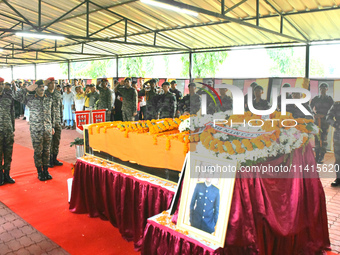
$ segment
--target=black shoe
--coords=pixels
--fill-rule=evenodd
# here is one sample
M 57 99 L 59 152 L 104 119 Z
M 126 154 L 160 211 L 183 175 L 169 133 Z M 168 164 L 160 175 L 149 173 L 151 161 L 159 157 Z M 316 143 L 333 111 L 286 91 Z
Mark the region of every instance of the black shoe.
M 48 171 L 48 166 L 43 166 L 43 175 L 46 181 L 47 180 L 51 180 L 53 178 Z
M 42 167 L 37 167 L 38 177 L 39 180 L 41 181 L 45 181 L 46 179 L 42 171 Z
M 26 117 L 23 117 L 23 120 L 26 120 Z
M 332 187 L 335 187 L 340 186 L 340 178 L 339 180 L 338 178 L 334 180 L 331 184 Z
M 4 174 L 2 168 L 0 171 L 0 186 L 4 185 Z
M 52 168 L 54 167 L 54 160 L 53 155 L 50 155 L 49 166 L 47 167 Z
M 55 166 L 62 166 L 63 164 L 63 163 L 57 160 L 57 155 L 53 155 L 53 162 Z
M 5 170 L 4 173 L 4 179 L 3 177 L 4 183 L 14 184 L 15 182 L 15 180 L 11 178 L 9 174 L 9 170 Z

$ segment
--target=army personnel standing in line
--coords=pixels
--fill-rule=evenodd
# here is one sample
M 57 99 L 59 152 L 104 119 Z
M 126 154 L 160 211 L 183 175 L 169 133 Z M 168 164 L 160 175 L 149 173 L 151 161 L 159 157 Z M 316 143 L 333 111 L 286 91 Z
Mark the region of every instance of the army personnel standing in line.
M 120 92 L 123 98 L 122 107 L 123 121 L 134 121 L 135 117 L 137 114 L 137 105 L 138 101 L 137 96 L 137 91 L 131 85 L 132 82 L 130 77 L 129 79 L 129 77 L 124 80 L 125 87 L 124 88 L 122 84 L 117 86 L 117 91 Z
M 176 97 L 173 93 L 169 92 L 169 88 L 170 84 L 169 82 L 165 82 L 162 84 L 162 88 L 164 92 L 164 94 L 160 95 L 158 103 L 159 118 L 174 118 L 176 113 L 177 105 Z
M 255 82 L 252 82 L 250 85 L 251 88 L 252 86 L 252 95 L 253 101 L 255 97 L 254 92 L 255 94 L 255 88 L 259 85 Z M 249 111 L 248 102 L 248 92 L 244 97 L 245 111 Z
M 215 232 L 215 228 L 218 218 L 219 212 L 220 198 L 219 189 L 211 183 L 211 179 L 207 178 L 204 182 L 197 182 L 191 201 L 190 206 L 190 222 L 191 226 L 197 228 L 206 232 L 211 233 Z
M 50 154 L 50 158 L 49 167 L 60 166 L 64 164 L 56 159 L 59 152 L 59 148 L 61 136 L 62 126 L 62 96 L 59 90 L 55 89 L 54 88 L 54 79 L 53 77 L 46 79 L 45 84 L 48 88 L 45 92 L 46 96 L 48 97 L 52 97 L 52 106 L 54 117 L 55 126 L 54 128 L 55 132 L 52 136 Z
M 110 121 L 111 116 L 112 104 L 112 99 L 111 90 L 107 87 L 108 85 L 108 80 L 105 78 L 104 78 L 100 80 L 102 81 L 98 81 L 98 83 L 96 87 L 99 92 L 98 109 L 107 109 L 106 114 L 106 121 Z
M 89 89 L 85 91 L 85 110 L 90 110 L 90 109 L 94 110 L 97 102 L 99 100 L 99 96 L 98 92 L 97 92 L 94 84 L 90 84 L 89 87 Z
M 281 111 L 281 101 L 282 95 L 279 95 L 278 98 L 278 103 L 277 101 L 278 105 L 277 110 L 280 111 Z M 284 83 L 286 84 L 283 84 L 282 88 L 285 88 L 290 87 L 292 86 L 288 83 Z M 292 99 L 292 95 L 289 93 L 286 94 L 286 99 Z
M 52 103 L 52 97 L 45 94 L 44 88 L 44 84 L 43 80 L 39 80 L 34 84 L 29 86 L 25 89 L 22 89 L 18 94 L 22 103 L 26 104 L 30 110 L 30 115 L 29 119 L 30 123 L 30 130 L 32 142 L 34 150 L 34 159 L 35 165 L 37 169 L 38 175 L 38 179 L 41 181 L 49 180 L 53 178 L 48 171 L 48 168 L 50 156 L 51 140 L 54 133 L 55 120 L 54 117 L 54 111 Z M 35 91 L 35 94 L 28 94 L 27 91 Z
M 12 160 L 13 149 L 14 137 L 14 124 L 15 118 L 14 99 L 13 94 L 11 88 L 11 84 L 8 83 L 4 84 L 4 79 L 0 77 L 0 164 L 0 186 L 6 183 L 12 184 L 16 182 L 10 176 L 10 168 Z
M 313 116 L 309 115 L 305 115 L 295 104 L 288 104 L 286 108 L 286 111 L 292 113 L 293 117 L 296 118 L 300 118 L 313 119 Z M 297 92 L 293 92 L 295 93 L 292 93 L 292 98 L 295 99 L 300 99 L 302 96 L 302 94 Z M 312 111 L 308 103 L 307 102 L 302 104 L 306 109 L 306 110 L 312 114 Z
M 328 87 L 328 83 L 321 83 L 319 86 L 320 91 L 320 95 L 313 98 L 310 103 L 310 106 L 314 113 L 315 124 L 320 128 L 320 140 L 318 135 L 315 135 L 315 147 L 316 159 L 317 163 L 321 164 L 323 162 L 324 156 L 326 152 L 328 143 L 327 138 L 329 129 L 329 125 L 326 120 L 326 116 L 329 110 L 335 102 L 332 97 L 327 95 Z
M 333 142 L 335 159 L 334 170 L 336 173 L 336 178 L 331 184 L 332 187 L 335 187 L 340 186 L 340 134 L 340 101 L 336 101 L 333 105 L 328 112 L 326 116 L 326 120 L 329 124 L 335 128 L 335 129 L 333 137 Z
M 144 83 L 144 88 L 139 91 L 138 96 L 145 96 L 146 103 L 145 120 L 148 120 L 157 119 L 157 107 L 159 96 L 157 92 L 156 85 L 156 79 L 152 79 Z
M 208 106 L 208 107 L 210 110 L 207 111 L 215 113 L 216 112 L 224 112 L 230 110 L 232 110 L 232 106 L 233 100 L 231 97 L 226 94 L 228 90 L 227 88 L 219 88 L 220 97 L 222 104 L 222 106 L 217 98 L 216 103 L 215 105 L 215 102 L 211 102 Z
M 185 96 L 183 98 L 179 103 L 179 108 L 178 113 L 181 114 L 185 115 L 190 114 L 197 114 L 199 111 L 201 107 L 201 100 L 200 96 L 196 94 L 196 85 L 195 83 L 191 83 L 188 85 L 189 89 L 189 94 L 188 94 Z
M 177 82 L 176 80 L 172 80 L 170 83 L 171 87 L 169 90 L 171 93 L 175 94 L 176 98 L 177 106 L 177 110 L 178 108 L 179 101 L 182 99 L 182 93 L 176 88 L 177 86 Z
M 270 109 L 270 105 L 268 101 L 261 98 L 261 97 L 263 93 L 263 87 L 259 85 L 257 85 L 254 90 L 253 107 L 257 110 L 266 110 Z

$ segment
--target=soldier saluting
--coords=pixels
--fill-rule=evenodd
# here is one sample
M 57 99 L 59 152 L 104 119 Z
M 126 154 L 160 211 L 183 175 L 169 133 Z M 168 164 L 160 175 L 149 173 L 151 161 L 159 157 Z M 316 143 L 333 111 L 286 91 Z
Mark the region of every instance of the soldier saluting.
M 138 96 L 145 96 L 146 102 L 146 106 L 145 119 L 148 120 L 157 119 L 157 105 L 159 96 L 156 89 L 156 80 L 154 79 L 152 79 L 144 83 L 144 88 L 139 91 Z
M 178 113 L 185 114 L 183 115 L 192 114 L 198 114 L 196 113 L 200 110 L 201 104 L 201 100 L 200 96 L 196 94 L 196 85 L 195 83 L 191 83 L 188 85 L 189 89 L 189 94 L 183 97 L 183 99 L 179 102 L 179 106 Z
M 137 114 L 137 105 L 138 101 L 137 96 L 137 90 L 131 86 L 132 81 L 129 77 L 124 80 L 125 87 L 122 86 L 124 85 L 118 85 L 116 88 L 118 92 L 120 92 L 123 98 L 122 108 L 123 120 L 124 121 L 134 121 L 135 117 Z
M 175 116 L 177 105 L 176 98 L 174 94 L 170 92 L 169 91 L 170 82 L 165 82 L 162 84 L 162 88 L 164 92 L 164 94 L 160 95 L 158 103 L 159 107 L 158 106 L 159 112 L 159 118 L 174 118 Z
M 340 185 L 340 133 L 340 101 L 336 101 L 333 105 L 328 112 L 326 116 L 326 120 L 329 124 L 335 128 L 334 134 L 333 136 L 334 150 L 335 160 L 334 169 L 336 172 L 336 178 L 331 184 L 332 187 L 336 187 Z
M 0 157 L 1 161 L 0 170 L 0 186 L 6 183 L 12 184 L 16 182 L 9 176 L 12 159 L 14 137 L 14 123 L 15 119 L 14 104 L 14 98 L 13 94 L 11 90 L 11 84 L 8 83 L 4 84 L 4 79 L 0 77 Z M 2 164 L 2 157 L 4 162 L 2 166 Z
M 327 137 L 329 129 L 329 125 L 326 120 L 326 116 L 329 110 L 335 102 L 331 97 L 327 95 L 328 87 L 328 83 L 321 83 L 319 86 L 320 91 L 320 95 L 314 97 L 311 101 L 310 106 L 314 113 L 315 123 L 321 129 L 320 136 L 320 140 L 318 135 L 315 135 L 315 147 L 316 159 L 317 163 L 322 163 L 326 152 L 328 143 L 327 141 Z
M 44 88 L 44 84 L 43 80 L 39 80 L 34 84 L 29 86 L 25 89 L 22 89 L 18 94 L 20 101 L 29 107 L 30 111 L 30 130 L 32 142 L 34 150 L 34 159 L 35 165 L 37 169 L 38 175 L 38 179 L 41 181 L 49 180 L 53 178 L 48 171 L 48 168 L 50 156 L 50 151 L 52 136 L 54 133 L 55 120 L 54 111 L 52 103 L 52 97 L 45 94 Z M 35 94 L 28 94 L 27 91 L 35 91 Z

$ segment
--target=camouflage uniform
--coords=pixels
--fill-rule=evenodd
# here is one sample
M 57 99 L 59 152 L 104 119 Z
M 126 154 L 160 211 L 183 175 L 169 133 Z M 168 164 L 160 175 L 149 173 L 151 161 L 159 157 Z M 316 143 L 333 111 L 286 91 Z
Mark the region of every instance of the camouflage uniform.
M 14 180 L 10 182 L 9 176 L 10 168 L 12 160 L 13 147 L 14 139 L 14 128 L 15 114 L 13 94 L 10 90 L 4 90 L 0 96 L 0 164 L 1 162 L 0 171 L 0 185 L 6 183 L 14 183 Z M 2 158 L 4 163 L 2 164 Z
M 30 110 L 30 130 L 32 142 L 34 150 L 34 160 L 36 168 L 39 169 L 42 167 L 46 168 L 49 164 L 51 143 L 52 135 L 52 130 L 55 126 L 55 121 L 54 112 L 52 101 L 52 97 L 45 94 L 41 97 L 36 94 L 28 94 L 26 89 L 22 89 L 19 93 L 21 98 L 21 102 L 28 106 Z
M 224 112 L 230 110 L 232 110 L 232 102 L 233 104 L 232 98 L 228 96 L 223 96 L 225 97 L 219 97 L 221 98 L 222 106 L 217 98 L 216 103 L 215 105 L 215 102 L 211 102 L 208 106 L 207 113 L 212 112 L 212 114 L 216 112 Z
M 158 108 L 159 118 L 174 118 L 176 113 L 177 105 L 176 98 L 174 94 L 170 92 L 161 95 L 158 102 Z
M 62 103 L 63 99 L 61 93 L 55 89 L 52 94 L 49 90 L 46 90 L 45 93 L 48 97 L 52 97 L 52 103 L 53 113 L 54 117 L 55 127 L 54 126 L 55 132 L 52 136 L 50 154 L 50 166 L 53 167 L 53 165 L 62 165 L 62 163 L 58 161 L 57 160 L 57 156 L 59 152 L 59 148 L 61 136 L 62 126 Z
M 322 97 L 321 95 L 313 98 L 310 104 L 311 109 L 315 108 L 315 113 L 321 115 L 320 117 L 316 117 L 315 120 L 315 124 L 318 125 L 321 130 L 320 136 L 321 140 L 321 142 L 318 135 L 315 136 L 315 146 L 316 158 L 319 164 L 323 159 L 325 154 L 328 146 L 327 137 L 329 129 L 329 123 L 327 123 L 326 118 L 327 113 L 334 103 L 334 100 L 329 96 Z
M 333 105 L 328 112 L 327 117 L 326 115 L 326 120 L 329 124 L 335 128 L 333 138 L 334 147 L 335 163 L 338 166 L 335 166 L 336 171 L 339 168 L 340 164 L 340 101 L 336 101 Z M 338 170 L 336 173 L 336 178 L 337 178 L 332 184 L 332 186 L 338 186 L 340 183 L 340 173 Z
M 99 95 L 98 92 L 94 91 L 95 92 L 89 92 L 89 93 L 85 95 L 85 101 L 86 101 L 88 97 L 89 103 L 89 107 L 87 107 L 84 109 L 87 110 L 86 108 L 90 108 L 95 109 L 96 104 L 99 99 Z
M 147 91 L 144 89 L 143 89 L 139 91 L 138 96 L 145 96 L 146 100 L 146 113 L 145 120 L 148 120 L 157 119 L 157 108 L 159 97 L 159 96 L 154 88 L 154 90 Z
M 253 100 L 253 107 L 257 110 L 266 110 L 270 109 L 270 105 L 268 101 L 261 98 L 257 103 L 255 97 Z
M 108 111 L 111 111 L 112 109 L 112 93 L 110 89 L 108 88 L 105 89 L 99 85 L 96 86 L 96 87 L 99 92 L 99 96 L 98 105 L 97 109 L 108 109 Z M 109 115 L 107 111 L 106 113 L 106 121 L 110 121 L 110 113 Z
M 179 110 L 181 113 L 182 115 L 184 112 L 188 112 L 191 114 L 197 114 L 201 107 L 201 97 L 197 94 L 192 94 L 194 95 L 187 94 L 187 95 L 183 97 L 183 98 L 179 103 Z
M 122 97 L 123 97 L 122 108 L 123 121 L 134 121 L 135 117 L 132 115 L 135 113 L 137 113 L 137 90 L 132 87 L 127 88 L 122 86 L 123 85 L 118 85 L 117 87 L 117 91 L 121 93 Z
M 308 115 L 307 117 L 299 108 L 292 104 L 288 104 L 286 108 L 286 111 L 292 113 L 293 117 L 296 118 L 300 118 L 313 119 L 313 116 Z M 304 103 L 302 104 L 312 115 L 312 111 L 308 103 Z

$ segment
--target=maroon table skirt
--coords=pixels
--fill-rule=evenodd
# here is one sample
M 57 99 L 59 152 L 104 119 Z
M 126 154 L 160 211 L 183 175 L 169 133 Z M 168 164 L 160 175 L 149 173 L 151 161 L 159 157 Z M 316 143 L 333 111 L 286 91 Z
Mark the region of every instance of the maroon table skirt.
M 171 203 L 174 193 L 167 189 L 119 172 L 103 167 L 98 166 L 81 160 L 77 160 L 73 180 L 70 207 L 70 211 L 74 213 L 88 213 L 90 217 L 99 217 L 104 220 L 109 220 L 113 226 L 118 228 L 123 238 L 129 241 L 133 241 L 136 249 L 140 249 L 142 242 L 143 234 L 148 218 L 161 212 L 168 209 Z
M 330 248 L 325 196 L 323 188 L 317 173 L 303 171 L 294 173 L 295 178 L 240 178 L 236 179 L 225 244 L 225 248 L 213 251 L 182 234 L 165 227 L 153 221 L 148 221 L 144 233 L 144 240 L 141 253 L 147 255 L 160 254 L 230 254 L 234 255 L 263 254 L 287 255 L 300 254 L 318 254 L 322 251 Z M 305 150 L 299 149 L 294 151 L 292 164 L 298 166 L 315 165 L 315 160 L 312 148 L 309 144 Z M 263 164 L 273 165 L 288 164 L 290 160 L 285 163 L 282 157 Z

